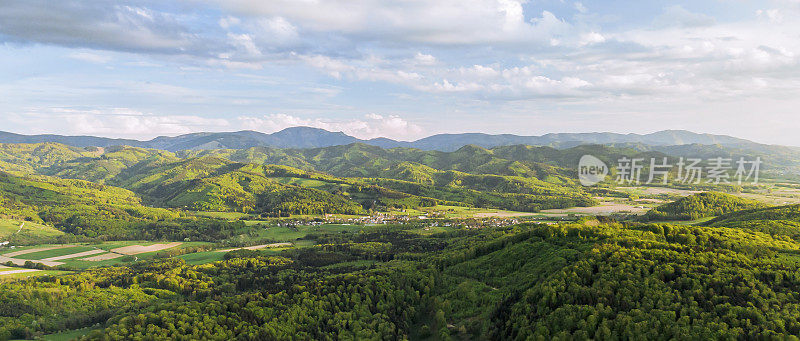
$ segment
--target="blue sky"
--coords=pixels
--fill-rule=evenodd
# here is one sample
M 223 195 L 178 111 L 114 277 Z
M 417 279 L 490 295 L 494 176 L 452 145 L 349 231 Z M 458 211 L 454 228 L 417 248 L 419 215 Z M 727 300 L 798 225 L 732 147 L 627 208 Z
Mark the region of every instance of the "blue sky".
M 796 121 L 800 98 L 800 21 L 799 0 L 762 1 L 728 0 L 710 1 L 650 1 L 384 0 L 290 0 L 80 1 L 0 0 L 0 131 L 93 135 L 144 139 L 200 131 L 253 130 L 271 132 L 292 126 L 314 126 L 366 138 L 384 136 L 407 141 L 437 133 L 476 132 L 538 135 L 550 132 L 581 132 L 600 131 L 646 133 L 670 128 L 733 135 L 767 143 L 800 145 Z

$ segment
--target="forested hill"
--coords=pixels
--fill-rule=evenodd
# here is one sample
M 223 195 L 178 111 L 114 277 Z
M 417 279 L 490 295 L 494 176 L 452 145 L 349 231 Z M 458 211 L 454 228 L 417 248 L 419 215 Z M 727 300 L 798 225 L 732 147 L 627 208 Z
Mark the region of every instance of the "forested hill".
M 366 214 L 371 209 L 403 209 L 444 204 L 535 212 L 544 209 L 594 205 L 595 201 L 577 181 L 574 171 L 557 165 L 572 158 L 572 150 L 562 153 L 552 148 L 528 149 L 530 156 L 519 161 L 503 158 L 515 151 L 495 151 L 469 145 L 453 153 L 429 152 L 413 149 L 385 149 L 361 144 L 304 150 L 263 149 L 231 150 L 174 153 L 158 150 L 132 147 L 78 148 L 57 144 L 0 144 L 0 169 L 17 176 L 44 175 L 66 179 L 78 179 L 127 189 L 139 195 L 147 204 L 160 207 L 181 209 L 242 212 L 279 216 L 293 214 L 321 214 L 325 213 Z M 538 162 L 540 153 L 562 156 L 554 164 Z
M 623 156 L 649 159 L 665 157 L 665 154 L 658 152 L 642 152 L 629 148 L 615 148 L 598 145 L 585 145 L 561 150 L 550 147 L 540 147 L 520 145 L 500 147 L 489 149 L 473 145 L 466 145 L 453 152 L 425 151 L 420 149 L 404 148 L 386 149 L 359 143 L 349 145 L 321 148 L 299 149 L 252 148 L 244 150 L 225 149 L 219 150 L 185 151 L 176 154 L 183 157 L 212 156 L 247 163 L 280 164 L 304 169 L 321 171 L 339 176 L 357 176 L 380 177 L 393 174 L 391 168 L 402 164 L 409 165 L 422 165 L 417 170 L 424 173 L 431 169 L 440 170 L 452 170 L 469 173 L 523 176 L 537 178 L 541 180 L 551 176 L 565 175 L 576 179 L 575 169 L 581 156 L 588 154 L 594 155 L 609 164 L 613 164 Z
M 427 150 L 454 151 L 466 145 L 475 145 L 487 148 L 514 145 L 527 145 L 569 147 L 585 144 L 608 144 L 631 143 L 652 146 L 665 146 L 694 144 L 713 145 L 717 144 L 729 147 L 754 147 L 760 144 L 746 140 L 723 135 L 701 134 L 679 130 L 668 130 L 645 134 L 587 133 L 554 133 L 537 136 L 524 136 L 509 134 L 494 135 L 481 133 L 441 134 L 431 136 L 411 142 L 399 141 L 383 138 L 366 140 L 353 137 L 340 132 L 332 132 L 317 128 L 303 127 L 292 127 L 271 134 L 267 134 L 253 131 L 193 133 L 174 137 L 160 137 L 147 141 L 107 138 L 88 136 L 28 135 L 0 132 L 0 143 L 38 143 L 53 142 L 79 147 L 106 147 L 118 145 L 124 145 L 173 151 L 197 149 L 245 149 L 253 147 L 292 148 L 316 148 L 350 144 L 358 142 L 386 148 L 404 147 Z
M 764 208 L 768 206 L 758 201 L 746 199 L 733 195 L 717 192 L 703 192 L 684 197 L 672 202 L 657 207 L 647 212 L 643 218 L 650 221 L 661 220 L 693 220 L 705 217 L 716 216 L 737 211 Z
M 705 223 L 705 225 L 712 226 L 722 226 L 730 228 L 736 228 L 767 233 L 774 235 L 783 235 L 788 236 L 796 240 L 800 240 L 800 205 L 789 205 L 785 206 L 772 207 L 734 212 L 722 215 L 711 220 Z
M 130 191 L 120 188 L 79 180 L 60 179 L 42 176 L 18 177 L 0 171 L 0 218 L 45 223 L 52 225 L 69 234 L 92 237 L 117 237 L 129 235 L 130 228 L 136 224 L 178 218 L 178 213 L 164 209 L 142 206 L 140 198 Z M 65 235 L 66 241 L 70 235 Z

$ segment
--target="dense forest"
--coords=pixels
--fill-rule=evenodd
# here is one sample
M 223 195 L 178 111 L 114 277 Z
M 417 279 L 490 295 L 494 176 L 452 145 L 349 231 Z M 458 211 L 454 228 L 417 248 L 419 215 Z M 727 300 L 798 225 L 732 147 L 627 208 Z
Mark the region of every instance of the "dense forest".
M 715 338 L 768 338 L 800 334 L 800 304 L 797 254 L 800 244 L 759 232 L 736 229 L 635 223 L 621 224 L 588 220 L 555 226 L 533 224 L 421 236 L 398 227 L 337 236 L 312 249 L 286 251 L 278 254 L 255 251 L 231 252 L 224 261 L 192 266 L 179 259 L 154 260 L 125 267 L 102 268 L 69 275 L 1 284 L 0 338 L 24 338 L 61 330 L 97 325 L 87 339 L 174 338 L 220 340 L 238 338 L 267 339 L 520 339 Z

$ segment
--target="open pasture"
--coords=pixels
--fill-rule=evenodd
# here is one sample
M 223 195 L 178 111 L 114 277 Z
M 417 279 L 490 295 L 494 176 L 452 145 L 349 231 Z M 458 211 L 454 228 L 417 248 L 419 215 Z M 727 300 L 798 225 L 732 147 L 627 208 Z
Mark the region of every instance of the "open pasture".
M 27 221 L 23 221 L 12 219 L 0 219 L 0 241 L 5 238 L 14 234 L 20 234 L 35 237 L 47 237 L 60 235 L 64 233 L 54 228 L 54 227 Z

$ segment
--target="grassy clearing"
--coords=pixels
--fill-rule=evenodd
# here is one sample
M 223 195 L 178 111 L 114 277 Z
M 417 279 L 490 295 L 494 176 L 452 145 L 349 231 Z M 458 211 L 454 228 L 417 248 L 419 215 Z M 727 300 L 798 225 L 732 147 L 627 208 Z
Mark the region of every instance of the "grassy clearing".
M 271 180 L 284 184 L 291 185 L 295 185 L 305 187 L 314 188 L 318 188 L 332 185 L 333 184 L 322 181 L 311 179 L 302 178 L 286 177 L 272 177 Z
M 41 271 L 31 272 L 11 274 L 5 275 L 0 276 L 0 281 L 10 281 L 28 278 L 30 277 L 34 277 L 51 275 L 55 276 L 73 273 L 72 271 L 50 270 L 43 270 Z
M 98 327 L 88 327 L 79 329 L 66 331 L 58 333 L 43 335 L 41 339 L 47 341 L 65 341 L 74 340 L 79 338 L 95 330 L 100 328 Z
M 216 212 L 204 211 L 200 211 L 195 213 L 196 215 L 205 217 L 221 219 L 232 220 L 237 220 L 243 218 L 249 218 L 253 215 L 244 213 L 236 212 Z
M 16 233 L 18 233 L 34 237 L 50 237 L 63 234 L 63 232 L 58 230 L 53 227 L 41 224 L 25 221 L 10 219 L 0 219 L 0 238 L 4 238 Z
M 682 221 L 668 221 L 658 222 L 661 223 L 666 223 L 678 225 L 698 225 L 716 218 L 713 216 L 710 217 L 705 217 L 694 220 Z

